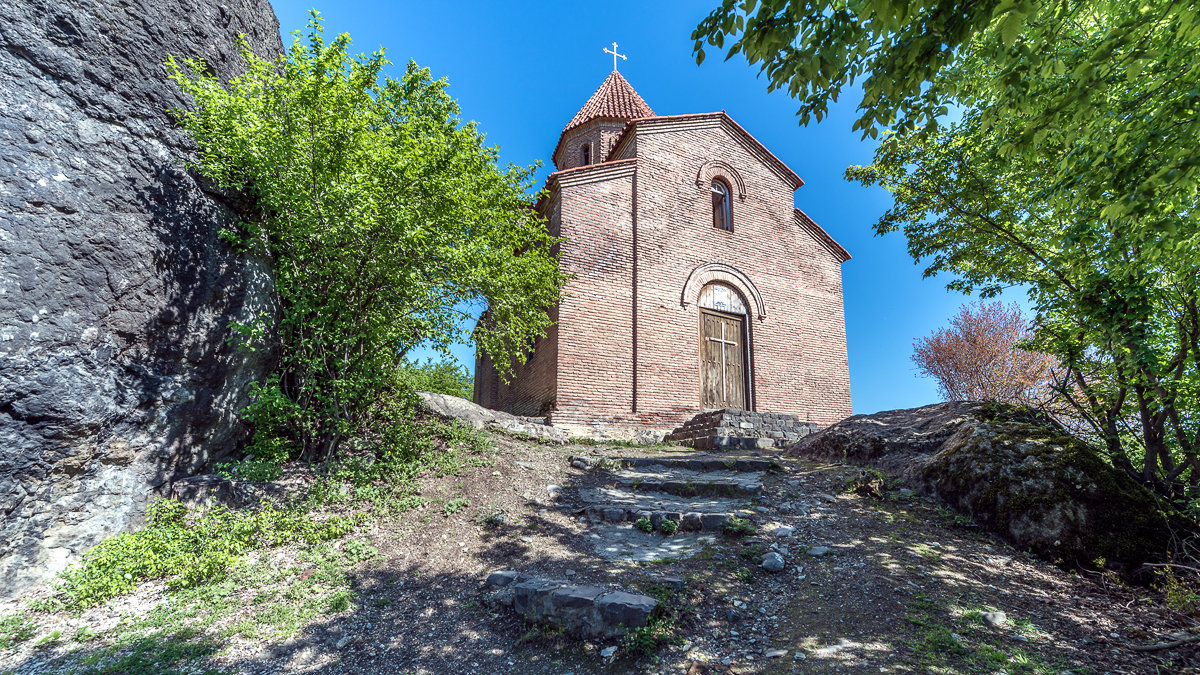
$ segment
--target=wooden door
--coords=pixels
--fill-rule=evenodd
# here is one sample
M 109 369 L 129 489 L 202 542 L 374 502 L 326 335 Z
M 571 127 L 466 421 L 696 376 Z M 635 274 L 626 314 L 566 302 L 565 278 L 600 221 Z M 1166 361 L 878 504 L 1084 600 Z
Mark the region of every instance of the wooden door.
M 701 310 L 700 316 L 701 392 L 701 409 L 718 409 L 722 408 L 745 409 L 746 375 L 745 368 L 744 321 L 743 317 Z

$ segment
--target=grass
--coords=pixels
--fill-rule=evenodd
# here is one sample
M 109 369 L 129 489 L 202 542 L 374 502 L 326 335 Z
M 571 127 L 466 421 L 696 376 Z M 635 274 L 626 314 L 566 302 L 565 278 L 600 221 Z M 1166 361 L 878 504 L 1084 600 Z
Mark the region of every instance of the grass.
M 162 632 L 123 638 L 116 643 L 71 659 L 75 675 L 185 675 L 217 675 L 218 671 L 214 669 L 198 669 L 203 662 L 218 651 L 219 645 L 193 629 L 184 629 L 176 632 Z
M 354 571 L 379 559 L 379 552 L 367 539 L 347 536 L 369 519 L 402 512 L 428 503 L 418 492 L 425 478 L 463 474 L 491 464 L 495 448 L 486 434 L 451 421 L 417 424 L 410 444 L 427 450 L 388 456 L 350 455 L 316 471 L 316 480 L 285 503 L 238 509 L 215 508 L 201 512 L 169 499 L 152 503 L 144 529 L 105 539 L 57 578 L 55 595 L 32 608 L 36 611 L 80 611 L 134 591 L 145 581 L 162 580 L 165 592 L 153 607 L 103 635 L 84 626 L 71 633 L 52 632 L 42 637 L 38 645 L 71 642 L 72 653 L 59 659 L 60 673 L 206 673 L 204 661 L 234 638 L 276 641 L 290 639 L 320 617 L 352 611 L 357 601 Z M 35 638 L 38 627 L 25 612 L 0 617 L 0 649 L 9 649 Z M 251 460 L 221 467 L 227 474 L 242 480 L 269 480 L 278 475 L 261 461 Z M 447 516 L 470 507 L 466 499 L 452 499 L 442 507 Z
M 1014 647 L 1008 631 L 997 631 L 984 626 L 981 615 L 988 609 L 945 607 L 932 597 L 921 594 L 906 604 L 905 621 L 909 628 L 910 636 L 905 642 L 909 652 L 905 660 L 927 672 L 946 672 L 985 675 L 1000 673 L 1007 675 L 1060 675 L 1064 673 L 1084 674 L 1088 671 L 1059 662 L 1052 663 L 1022 648 Z M 1015 619 L 1012 632 L 1030 636 L 1043 636 L 1040 630 L 1024 619 Z
M 0 651 L 9 649 L 30 639 L 36 634 L 37 627 L 24 611 L 0 617 Z

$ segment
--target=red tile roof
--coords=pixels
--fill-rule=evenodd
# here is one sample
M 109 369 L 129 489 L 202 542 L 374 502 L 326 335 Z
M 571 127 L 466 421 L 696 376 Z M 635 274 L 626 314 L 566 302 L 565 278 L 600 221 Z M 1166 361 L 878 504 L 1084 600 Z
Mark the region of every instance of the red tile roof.
M 655 113 L 633 88 L 624 77 L 614 70 L 566 126 L 564 132 L 595 119 L 612 118 L 626 120 L 649 117 L 653 117 Z

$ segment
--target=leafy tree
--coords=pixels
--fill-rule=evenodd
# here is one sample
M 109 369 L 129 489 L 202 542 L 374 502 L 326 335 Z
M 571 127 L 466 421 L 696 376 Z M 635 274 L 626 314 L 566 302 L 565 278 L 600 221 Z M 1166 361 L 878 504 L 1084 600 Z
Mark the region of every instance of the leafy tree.
M 416 391 L 425 391 L 450 395 L 470 400 L 473 394 L 474 381 L 465 367 L 455 361 L 446 359 L 435 362 L 430 358 L 423 362 L 405 360 L 403 364 L 403 379 L 410 388 Z
M 331 457 L 346 439 L 388 438 L 381 421 L 397 420 L 405 353 L 419 343 L 442 347 L 465 336 L 463 307 L 486 300 L 491 319 L 473 333 L 479 347 L 501 365 L 522 358 L 521 348 L 546 331 L 550 321 L 545 310 L 557 301 L 563 280 L 552 246 L 556 243 L 529 205 L 533 167 L 497 166 L 497 149 L 488 147 L 475 123 L 461 123 L 457 104 L 445 93 L 446 83 L 410 62 L 400 79 L 383 76 L 384 53 L 351 56 L 346 33 L 327 43 L 315 11 L 305 37 L 298 34 L 288 52 L 273 61 L 259 58 L 242 42 L 246 72 L 222 85 L 200 61 L 168 62 L 172 77 L 196 105 L 177 114 L 201 150 L 198 169 L 222 188 L 248 191 L 257 201 L 261 217 L 227 236 L 241 247 L 262 249 L 271 258 L 282 309 L 278 324 L 281 355 L 277 372 L 259 388 L 248 416 L 256 425 L 256 450 L 278 455 L 297 442 L 303 459 Z M 246 337 L 261 334 L 270 322 L 239 328 Z
M 887 130 L 871 166 L 847 169 L 848 178 L 892 190 L 896 205 L 875 226 L 878 234 L 904 229 L 912 257 L 926 261 L 926 275 L 952 273 L 952 287 L 989 296 L 1013 284 L 1030 288 L 1037 348 L 1059 359 L 1062 378 L 1056 385 L 1116 464 L 1166 496 L 1196 495 L 1200 486 L 1196 390 L 1200 329 L 1196 300 L 1200 224 L 1195 216 L 1200 138 L 1200 24 L 1194 3 L 1166 0 L 1123 2 L 1112 0 L 985 0 L 981 2 L 782 0 L 724 2 L 695 31 L 697 59 L 703 59 L 703 44 L 731 45 L 727 55 L 742 53 L 768 75 L 770 88 L 784 88 L 800 100 L 800 120 L 820 119 L 845 88 L 860 81 L 863 92 L 856 129 L 873 138 Z
M 913 257 L 927 261 L 926 275 L 953 274 L 952 287 L 989 296 L 1013 285 L 1028 287 L 1036 312 L 1033 344 L 1059 361 L 1055 387 L 1117 465 L 1167 496 L 1193 494 L 1200 483 L 1196 421 L 1200 329 L 1196 261 L 1191 251 L 1166 248 L 1144 226 L 1102 218 L 1103 204 L 1054 195 L 1047 188 L 1054 158 L 1020 153 L 1004 159 L 984 149 L 980 137 L 1006 132 L 1000 124 L 984 128 L 975 113 L 969 111 L 961 122 L 933 135 L 909 134 L 890 136 L 881 141 L 872 166 L 849 168 L 847 176 L 866 185 L 882 185 L 891 191 L 896 202 L 875 227 L 879 235 L 903 228 Z M 1177 215 L 1176 231 L 1196 230 L 1189 212 Z
M 1200 94 L 1193 85 L 1200 80 L 1200 6 L 1176 0 L 983 0 L 968 3 L 937 0 L 725 0 L 693 31 L 696 58 L 703 61 L 705 44 L 722 48 L 728 40 L 727 59 L 740 53 L 767 76 L 770 90 L 783 89 L 800 100 L 799 121 L 820 120 L 845 89 L 861 80 L 863 94 L 855 127 L 874 139 L 881 129 L 932 131 L 954 106 L 977 109 L 985 126 L 1002 121 L 1015 133 L 987 138 L 987 149 L 1005 156 L 1015 152 L 1055 154 L 1048 187 L 1060 194 L 1104 203 L 1106 218 L 1149 217 L 1154 225 L 1171 228 L 1169 215 L 1192 203 L 1200 177 L 1200 156 L 1194 150 L 1200 140 Z
M 1117 465 L 1166 496 L 1196 496 L 1200 490 L 1197 383 L 1200 336 L 1196 291 L 1200 232 L 1196 209 L 1200 134 L 1200 24 L 1194 4 L 1162 0 L 1133 3 L 1102 0 L 986 0 L 975 3 L 819 0 L 812 2 L 724 2 L 694 32 L 698 59 L 705 44 L 732 42 L 729 51 L 761 65 L 773 88 L 784 88 L 801 100 L 800 120 L 821 116 L 844 89 L 861 79 L 863 95 L 855 128 L 872 137 L 887 130 L 871 166 L 848 169 L 850 179 L 891 190 L 896 202 L 875 227 L 879 234 L 904 229 L 912 256 L 927 263 L 926 274 L 950 273 L 951 287 L 988 297 L 1013 284 L 1028 287 L 1035 309 L 1035 346 L 1059 359 L 1062 377 L 1055 385 Z
M 915 341 L 913 359 L 921 373 L 936 380 L 943 399 L 954 401 L 992 401 L 1039 406 L 1046 404 L 1052 397 L 1054 359 L 1046 354 L 1025 349 L 1022 345 L 1033 337 L 1019 306 L 1015 303 L 1006 306 L 1000 301 L 980 302 L 963 305 L 948 327 L 939 328 L 933 334 Z

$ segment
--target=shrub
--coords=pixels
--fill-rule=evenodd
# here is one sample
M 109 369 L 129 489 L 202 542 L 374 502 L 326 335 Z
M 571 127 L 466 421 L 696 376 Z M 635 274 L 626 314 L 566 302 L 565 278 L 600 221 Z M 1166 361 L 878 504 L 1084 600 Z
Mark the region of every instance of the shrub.
M 678 524 L 674 521 L 665 518 L 660 525 L 660 530 L 664 535 L 669 536 L 677 532 L 678 528 Z
M 635 523 L 635 527 L 640 530 L 644 532 L 649 533 L 653 532 L 654 528 L 650 518 L 643 517 L 638 519 Z

